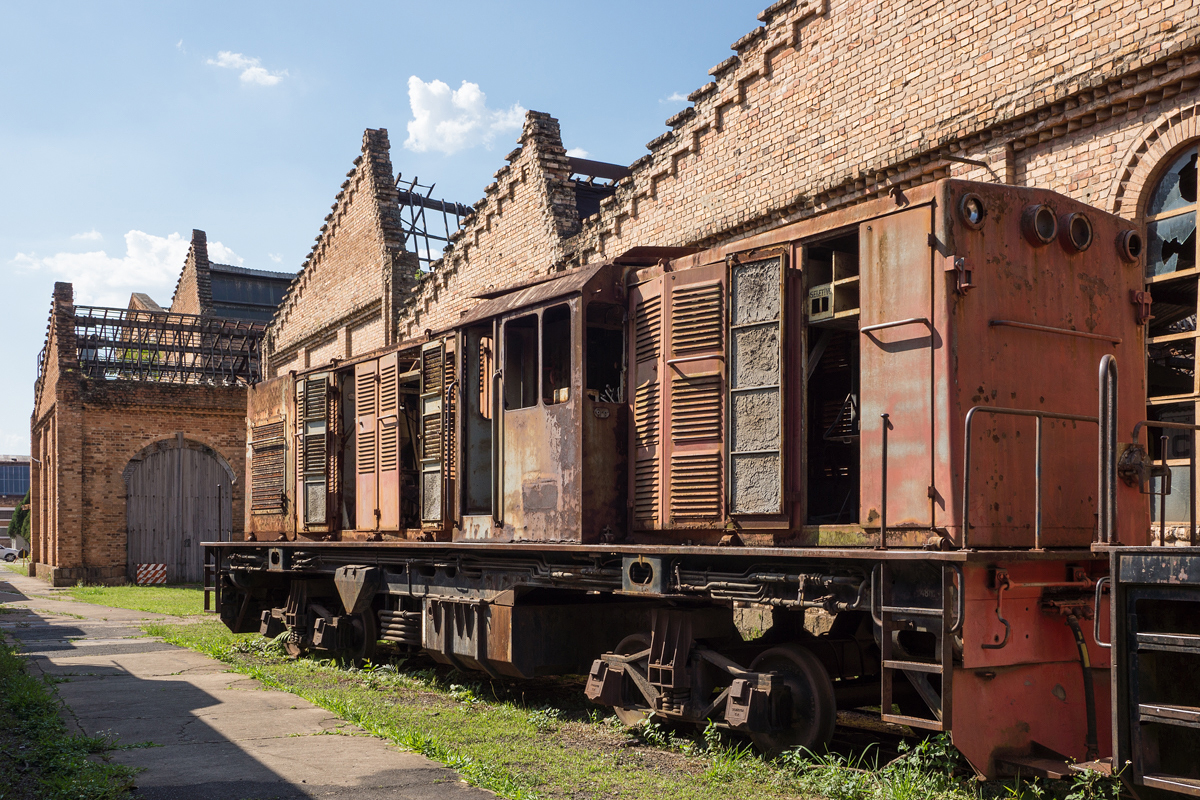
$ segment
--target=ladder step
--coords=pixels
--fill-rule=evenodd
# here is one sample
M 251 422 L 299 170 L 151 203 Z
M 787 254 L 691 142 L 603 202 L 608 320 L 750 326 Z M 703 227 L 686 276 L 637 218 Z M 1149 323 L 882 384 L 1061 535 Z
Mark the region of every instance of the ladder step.
M 1200 707 L 1167 705 L 1161 704 L 1143 703 L 1138 706 L 1140 721 L 1182 725 L 1186 727 L 1200 727 Z
M 921 718 L 892 714 L 881 714 L 882 721 L 901 725 L 905 725 L 912 728 L 917 728 L 939 732 L 943 731 L 944 727 L 942 722 L 938 720 Z
M 1143 782 L 1147 787 L 1162 789 L 1186 795 L 1200 797 L 1200 780 L 1157 773 L 1143 775 Z
M 920 607 L 882 606 L 881 612 L 886 613 L 907 615 L 914 616 L 922 616 L 939 618 L 944 616 L 943 609 Z
M 933 662 L 903 661 L 897 660 L 883 660 L 882 665 L 885 669 L 900 670 L 934 674 L 940 674 L 944 671 L 941 664 Z
M 1136 638 L 1140 650 L 1155 650 L 1173 652 L 1196 654 L 1200 655 L 1200 635 L 1157 633 L 1148 633 L 1138 632 Z

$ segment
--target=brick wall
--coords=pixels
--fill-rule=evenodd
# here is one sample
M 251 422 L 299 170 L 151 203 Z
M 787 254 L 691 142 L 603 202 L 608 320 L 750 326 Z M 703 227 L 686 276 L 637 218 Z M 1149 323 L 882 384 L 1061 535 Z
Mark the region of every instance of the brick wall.
M 35 387 L 35 410 L 31 420 L 31 452 L 36 459 L 31 474 L 32 531 L 39 573 L 57 583 L 90 582 L 123 582 L 126 569 L 125 485 L 121 474 L 132 458 L 154 442 L 172 439 L 181 431 L 186 439 L 211 447 L 228 463 L 237 479 L 232 492 L 233 538 L 242 538 L 246 388 L 235 386 L 213 386 L 89 380 L 80 377 L 74 332 L 73 290 L 70 284 L 56 282 L 41 376 Z
M 384 346 L 393 340 L 399 301 L 409 295 L 415 280 L 416 258 L 404 250 L 387 130 L 366 130 L 361 151 L 340 190 L 301 272 L 277 312 L 263 349 L 268 377 L 288 369 L 315 366 L 333 357 L 344 358 Z
M 179 277 L 169 310 L 173 312 L 198 315 L 212 313 L 211 275 L 210 277 L 206 237 L 205 231 L 193 230 L 191 242 L 184 267 Z

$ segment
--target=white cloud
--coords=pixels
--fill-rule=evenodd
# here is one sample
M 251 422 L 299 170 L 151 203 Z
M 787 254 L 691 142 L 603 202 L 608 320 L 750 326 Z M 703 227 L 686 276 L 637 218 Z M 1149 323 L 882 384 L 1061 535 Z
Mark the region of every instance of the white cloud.
M 0 452 L 7 455 L 27 455 L 30 450 L 30 434 L 26 431 L 13 433 L 13 432 L 0 431 Z
M 407 124 L 408 136 L 405 147 L 415 152 L 439 151 L 448 155 L 480 144 L 489 147 L 497 134 L 521 128 L 526 110 L 517 103 L 506 110 L 488 109 L 485 96 L 478 84 L 464 81 L 459 89 L 453 90 L 445 83 L 436 79 L 427 83 L 414 75 L 408 79 L 409 100 L 414 119 Z
M 268 256 L 272 262 L 277 263 L 281 263 L 283 259 L 281 254 L 269 253 L 268 252 Z
M 125 308 L 132 292 L 146 292 L 163 304 L 169 302 L 186 258 L 189 242 L 176 233 L 163 237 L 131 229 L 124 237 L 126 249 L 124 256 L 109 256 L 104 250 L 81 253 L 63 253 L 42 257 L 32 254 L 18 253 L 11 263 L 19 269 L 31 271 L 46 271 L 57 279 L 74 283 L 76 303 Z M 216 242 L 209 244 L 210 253 L 215 246 L 229 252 Z
M 689 101 L 687 96 L 679 92 L 674 92 L 667 98 L 658 102 L 662 103 L 677 104 L 688 103 Z
M 288 76 L 287 70 L 271 72 L 261 65 L 260 59 L 229 51 L 220 51 L 215 59 L 208 59 L 206 63 L 218 67 L 232 69 L 241 71 L 240 79 L 243 83 L 270 86 L 278 84 L 284 77 Z
M 182 52 L 186 52 L 183 44 L 183 40 L 181 39 L 176 43 L 175 47 Z
M 582 148 L 571 148 L 566 151 L 566 155 L 570 157 L 582 158 L 586 159 L 589 155 L 588 151 Z
M 87 232 L 75 234 L 70 237 L 74 240 L 97 241 L 103 241 L 103 235 L 93 228 L 93 229 Z
M 229 248 L 217 241 L 208 243 L 207 248 L 210 263 L 214 263 L 237 266 L 244 266 L 244 259 Z

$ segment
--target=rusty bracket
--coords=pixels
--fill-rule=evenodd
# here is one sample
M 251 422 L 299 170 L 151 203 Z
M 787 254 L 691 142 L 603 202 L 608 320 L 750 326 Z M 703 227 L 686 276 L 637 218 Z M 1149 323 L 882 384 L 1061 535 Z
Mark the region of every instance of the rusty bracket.
M 1003 639 L 998 643 L 981 643 L 981 649 L 1003 649 L 1008 643 L 1012 630 L 1011 625 L 1002 615 L 1002 602 L 1003 592 L 1011 587 L 1007 570 L 996 570 L 994 579 L 997 593 L 997 600 L 995 612 L 997 619 L 1004 625 L 1005 631 Z
M 960 257 L 952 255 L 948 255 L 945 259 L 945 271 L 949 273 L 952 272 L 956 274 L 956 290 L 960 295 L 964 296 L 972 289 L 977 287 L 973 282 L 973 272 L 968 266 L 965 257 Z
M 1155 317 L 1151 314 L 1153 299 L 1151 293 L 1147 291 L 1130 290 L 1130 302 L 1135 308 L 1136 321 L 1138 325 L 1143 325 Z

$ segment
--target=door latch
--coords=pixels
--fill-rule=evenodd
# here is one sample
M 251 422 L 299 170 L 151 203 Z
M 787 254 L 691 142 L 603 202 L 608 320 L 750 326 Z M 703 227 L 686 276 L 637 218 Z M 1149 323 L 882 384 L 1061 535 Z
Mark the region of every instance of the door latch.
M 946 259 L 945 272 L 956 272 L 956 291 L 961 295 L 965 295 L 976 286 L 973 282 L 973 271 L 969 269 L 965 257 L 958 257 L 950 254 Z
M 1147 291 L 1130 290 L 1130 303 L 1135 306 L 1135 314 L 1138 325 L 1143 325 L 1155 317 L 1151 314 L 1153 299 L 1151 293 Z

